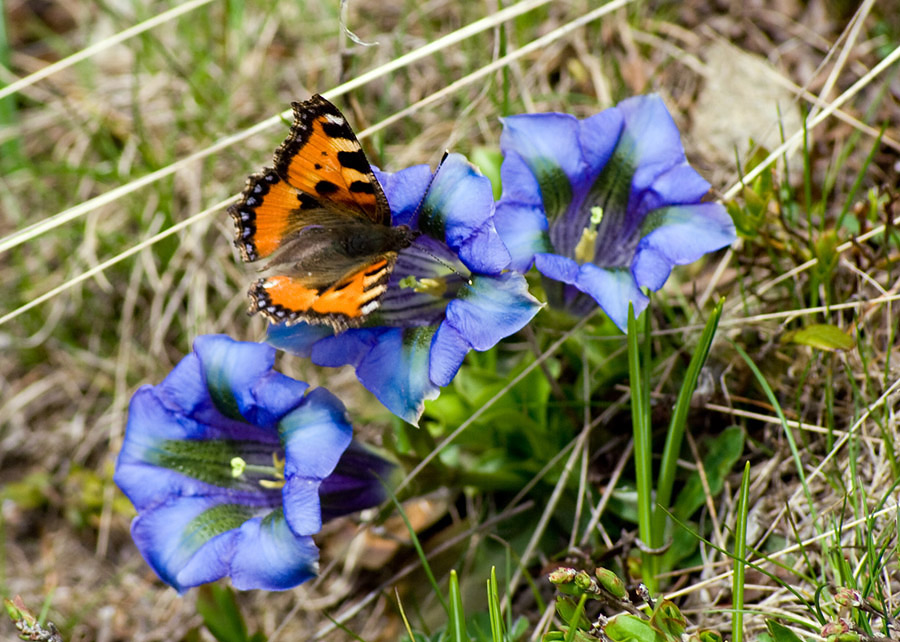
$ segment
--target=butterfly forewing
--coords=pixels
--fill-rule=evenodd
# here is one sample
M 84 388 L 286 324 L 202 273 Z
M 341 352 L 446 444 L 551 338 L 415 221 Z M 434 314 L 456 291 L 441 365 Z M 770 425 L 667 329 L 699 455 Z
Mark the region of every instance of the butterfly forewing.
M 390 225 L 390 210 L 386 198 L 356 137 L 341 112 L 318 94 L 301 103 L 293 103 L 295 118 L 290 135 L 275 154 L 275 171 L 292 186 L 318 199 L 326 207 L 337 207 L 366 218 L 375 224 Z
M 323 209 L 316 199 L 298 191 L 291 187 L 272 169 L 250 176 L 239 201 L 228 209 L 235 225 L 235 245 L 240 251 L 244 261 L 254 261 L 271 255 L 310 223 L 310 212 Z

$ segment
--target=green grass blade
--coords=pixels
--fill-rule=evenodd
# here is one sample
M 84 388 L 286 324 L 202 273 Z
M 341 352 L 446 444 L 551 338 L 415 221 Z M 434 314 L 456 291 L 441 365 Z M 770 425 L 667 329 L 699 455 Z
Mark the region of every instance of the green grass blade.
M 434 576 L 420 542 L 406 514 L 392 489 L 386 485 L 384 486 L 397 510 L 403 520 L 410 535 L 411 539 L 421 563 L 424 571 L 437 597 L 441 603 L 445 611 L 449 613 L 448 605 L 441 592 L 438 584 Z
M 350 638 L 359 642 L 367 642 L 366 640 L 351 630 L 343 623 L 326 613 L 323 615 L 337 628 L 344 632 Z M 410 631 L 408 623 L 405 619 L 405 613 L 403 613 L 402 606 L 399 605 L 399 594 L 398 596 L 398 605 L 401 611 L 401 615 L 407 625 L 407 631 Z M 415 639 L 410 632 L 410 641 L 415 642 Z M 255 642 L 252 637 L 249 642 Z M 263 638 L 263 642 L 265 642 L 265 638 Z
M 809 506 L 810 514 L 818 532 L 821 533 L 821 526 L 819 522 L 817 510 L 807 483 L 795 438 L 778 401 L 773 391 L 763 375 L 756 365 L 743 349 L 735 343 L 731 342 L 735 349 L 748 366 L 762 388 L 768 400 L 773 407 L 781 423 L 787 439 L 803 490 Z
M 657 504 L 654 511 L 653 532 L 660 535 L 665 532 L 665 514 L 663 507 L 670 508 L 672 492 L 677 466 L 677 461 L 680 451 L 691 401 L 700 373 L 708 355 L 722 313 L 724 302 L 724 297 L 716 305 L 707 323 L 690 360 L 676 403 L 665 442 L 657 486 Z
M 738 508 L 737 523 L 735 529 L 733 588 L 733 603 L 734 611 L 732 625 L 732 642 L 742 642 L 743 628 L 744 594 L 746 549 L 747 519 L 749 506 L 750 470 L 749 460 L 745 465 L 742 480 Z
M 808 608 L 811 614 L 816 614 L 815 606 L 810 599 L 790 584 L 785 581 L 775 573 L 768 570 L 759 564 L 743 559 L 742 563 L 760 573 L 790 593 L 796 599 L 798 603 Z M 737 561 L 734 554 L 722 548 L 680 520 L 673 513 L 667 513 L 669 518 L 678 526 L 688 532 L 694 537 L 722 555 Z M 755 550 L 755 554 L 759 555 L 764 562 L 772 563 L 784 569 L 784 566 L 769 558 L 763 553 Z M 820 624 L 824 624 L 824 621 L 820 620 Z
M 450 642 L 468 642 L 466 631 L 466 625 L 459 582 L 457 574 L 455 570 L 451 570 L 449 584 L 449 610 L 448 615 L 449 619 L 448 628 L 449 638 Z
M 879 134 L 875 140 L 852 185 L 846 196 L 842 197 L 844 204 L 838 216 L 834 225 L 835 229 L 840 229 L 846 216 L 849 212 L 851 207 L 856 201 L 856 196 L 865 179 L 869 176 L 868 169 L 876 154 L 881 148 L 881 141 L 888 124 L 884 123 L 881 128 Z
M 584 613 L 584 608 L 587 598 L 587 594 L 583 593 L 578 602 L 571 621 L 565 638 L 565 642 L 573 642 L 578 631 L 578 625 Z
M 490 576 L 487 582 L 487 589 L 489 616 L 492 642 L 503 642 L 503 627 L 502 616 L 497 586 L 496 572 L 496 568 L 492 566 Z
M 639 536 L 644 543 L 653 547 L 652 500 L 652 447 L 648 393 L 646 377 L 642 376 L 640 359 L 641 345 L 633 308 L 630 304 L 628 322 L 628 357 L 632 404 L 632 419 L 634 439 L 634 453 L 636 473 L 637 501 Z M 656 592 L 655 569 L 659 558 L 642 551 L 643 580 L 652 593 Z
M 399 591 L 395 586 L 395 596 L 399 612 L 405 628 L 411 642 L 415 642 L 416 638 L 412 630 L 401 601 Z

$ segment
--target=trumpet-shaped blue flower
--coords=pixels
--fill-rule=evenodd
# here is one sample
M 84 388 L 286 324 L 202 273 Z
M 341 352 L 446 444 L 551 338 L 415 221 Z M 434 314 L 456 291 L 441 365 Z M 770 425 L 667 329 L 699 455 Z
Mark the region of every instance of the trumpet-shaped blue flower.
M 494 225 L 492 189 L 489 180 L 479 174 L 460 154 L 449 155 L 433 176 L 429 166 L 416 166 L 391 174 L 375 171 L 389 201 L 394 225 L 406 225 L 420 233 L 411 246 L 400 252 L 387 290 L 378 309 L 369 316 L 365 325 L 336 335 L 327 325 L 270 325 L 267 341 L 278 348 L 306 357 L 321 366 L 354 365 L 359 379 L 392 413 L 415 425 L 423 410 L 424 400 L 438 397 L 440 387 L 451 382 L 469 349 L 486 350 L 527 324 L 541 306 L 528 292 L 524 276 L 507 270 L 511 258 Z
M 504 130 L 501 136 L 503 195 L 496 208 L 495 224 L 512 256 L 512 268 L 525 272 L 534 264 L 544 277 L 548 298 L 553 305 L 582 315 L 598 303 L 620 329 L 626 329 L 629 300 L 638 316 L 649 302 L 641 287 L 654 291 L 662 287 L 674 265 L 690 263 L 709 252 L 735 241 L 735 227 L 721 204 L 700 202 L 710 186 L 686 161 L 677 128 L 661 99 L 655 95 L 634 97 L 584 120 L 560 113 L 516 115 L 503 119 Z
M 324 520 L 378 504 L 385 498 L 380 479 L 390 474 L 392 465 L 352 442 L 352 431 L 341 402 L 324 388 L 315 389 L 272 370 L 276 350 L 264 344 L 238 342 L 224 336 L 198 336 L 192 353 L 185 357 L 159 385 L 141 387 L 132 398 L 123 447 L 118 457 L 114 479 L 139 512 L 132 524 L 132 536 L 140 551 L 161 579 L 179 591 L 229 575 L 235 588 L 288 589 L 310 578 L 317 572 L 318 550 L 311 536 L 319 531 Z

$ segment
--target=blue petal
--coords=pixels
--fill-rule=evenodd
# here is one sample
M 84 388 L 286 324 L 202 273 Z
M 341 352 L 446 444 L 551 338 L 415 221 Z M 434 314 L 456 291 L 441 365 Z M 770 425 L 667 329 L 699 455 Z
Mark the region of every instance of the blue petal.
M 203 412 L 213 408 L 212 403 L 199 358 L 196 352 L 191 352 L 180 361 L 159 385 L 155 387 L 162 402 L 174 411 L 178 410 L 187 416 L 192 416 L 196 412 Z M 220 415 L 217 410 L 215 415 Z
M 460 289 L 457 299 L 448 304 L 446 322 L 454 327 L 476 350 L 483 351 L 492 347 L 502 339 L 516 332 L 526 325 L 540 309 L 541 305 L 528 291 L 527 281 L 522 275 L 514 272 L 507 272 L 496 277 L 480 276 L 473 276 L 470 284 Z
M 272 371 L 276 351 L 266 344 L 239 342 L 222 335 L 205 335 L 195 339 L 194 350 L 200 360 L 210 397 L 218 410 L 231 419 L 244 420 L 256 426 L 271 426 L 284 414 L 299 404 L 309 385 Z
M 574 285 L 577 278 L 579 267 L 578 263 L 573 259 L 554 254 L 546 253 L 535 255 L 535 265 L 539 272 L 545 276 L 558 281 L 572 285 Z
M 320 340 L 334 335 L 334 331 L 329 326 L 322 324 L 313 325 L 301 322 L 293 325 L 281 324 L 269 324 L 267 331 L 266 342 L 278 349 L 288 352 L 301 357 L 310 357 L 313 345 Z
M 646 178 L 636 175 L 636 180 L 652 180 L 650 187 L 639 196 L 631 206 L 641 214 L 663 207 L 680 204 L 694 204 L 699 202 L 710 189 L 710 184 L 697 173 L 686 161 L 673 167 L 658 175 Z
M 299 536 L 306 536 L 314 534 L 321 530 L 322 522 L 322 510 L 319 492 L 321 480 L 297 476 L 288 476 L 283 491 L 283 503 L 285 516 L 293 532 Z
M 649 303 L 649 299 L 641 291 L 630 271 L 626 269 L 604 269 L 589 263 L 579 266 L 574 260 L 556 255 L 540 254 L 535 257 L 535 263 L 538 270 L 547 277 L 572 285 L 593 298 L 615 324 L 623 331 L 627 331 L 627 318 L 629 301 L 633 304 L 636 317 L 640 315 Z
M 501 166 L 502 202 L 508 202 L 526 206 L 533 206 L 543 210 L 543 203 L 539 184 L 537 178 L 522 156 L 514 148 L 504 150 L 504 159 Z
M 451 325 L 444 323 L 439 328 L 432 343 L 428 377 L 438 386 L 447 386 L 455 376 L 463 362 L 466 355 L 472 347 L 466 339 Z
M 309 393 L 301 407 L 284 417 L 278 426 L 285 448 L 285 485 L 282 493 L 285 516 L 293 531 L 300 535 L 310 535 L 319 531 L 321 527 L 321 514 L 318 495 L 318 488 L 321 481 L 331 474 L 352 439 L 352 427 L 347 420 L 344 405 L 333 395 L 321 387 Z
M 213 426 L 199 423 L 184 415 L 180 409 L 168 406 L 160 395 L 160 387 L 144 386 L 134 394 L 129 409 L 128 424 L 123 445 L 117 460 L 114 480 L 139 511 L 174 496 L 216 495 L 238 497 L 240 502 L 268 506 L 272 499 L 257 488 L 245 488 L 230 476 L 227 459 L 222 462 L 221 470 L 201 470 L 193 475 L 189 464 L 208 465 L 212 463 L 195 460 L 180 463 L 178 444 L 189 446 L 214 439 L 233 444 L 237 452 L 240 444 L 252 441 L 274 451 L 279 444 L 275 430 L 267 430 L 221 418 L 225 425 Z
M 392 478 L 400 472 L 394 464 L 354 440 L 341 457 L 333 473 L 324 480 L 319 488 L 319 495 L 321 499 L 323 521 L 378 505 L 387 499 L 388 495 L 386 488 L 392 484 Z
M 190 587 L 216 580 L 228 574 L 231 559 L 238 536 L 238 527 L 253 516 L 253 510 L 245 506 L 221 504 L 210 498 L 197 497 L 187 498 L 181 497 L 143 511 L 132 522 L 132 536 L 141 553 L 160 578 L 181 592 Z
M 505 196 L 497 205 L 494 220 L 497 229 L 511 256 L 510 268 L 524 274 L 530 269 L 535 253 L 553 252 L 547 232 L 549 226 L 541 205 L 529 205 L 508 201 Z
M 393 225 L 407 225 L 415 229 L 418 225 L 417 217 L 420 204 L 432 179 L 432 171 L 428 165 L 416 165 L 391 174 L 372 168 L 376 176 L 383 188 L 391 209 Z
M 399 328 L 387 327 L 350 329 L 337 336 L 321 340 L 312 347 L 311 359 L 317 365 L 331 367 L 354 365 L 358 379 L 390 412 L 415 425 L 424 408 L 424 400 L 436 398 L 440 392 L 428 377 L 429 348 L 435 328 L 424 327 Z
M 310 537 L 299 537 L 291 533 L 279 509 L 265 516 L 253 516 L 250 510 L 241 506 L 217 504 L 206 498 L 182 498 L 143 512 L 132 523 L 132 535 L 141 553 L 159 577 L 182 593 L 188 588 L 216 580 L 229 574 L 238 589 L 282 590 L 295 586 L 316 574 L 318 551 Z
M 338 367 L 346 365 L 351 365 L 358 367 L 365 357 L 382 341 L 382 337 L 386 337 L 396 332 L 396 328 L 379 327 L 373 328 L 350 329 L 338 335 L 325 338 L 313 345 L 310 355 L 313 362 L 317 365 L 328 367 Z
M 593 176 L 600 172 L 606 165 L 614 152 L 624 126 L 623 113 L 617 108 L 609 108 L 580 122 L 578 132 L 579 148 L 587 165 L 587 175 Z
M 678 129 L 661 98 L 654 94 L 627 99 L 617 106 L 625 118 L 625 127 L 616 153 L 635 168 L 632 184 L 632 199 L 629 203 L 629 216 L 641 220 L 644 214 L 656 208 L 675 204 L 694 203 L 700 200 L 711 187 L 687 162 Z
M 649 299 L 639 288 L 631 272 L 626 269 L 604 269 L 589 263 L 581 266 L 578 276 L 574 285 L 582 291 L 593 297 L 608 316 L 621 331 L 627 332 L 628 309 L 629 301 L 633 305 L 635 317 L 639 317 L 649 303 Z
M 361 383 L 381 401 L 389 411 L 415 426 L 424 409 L 424 400 L 437 398 L 440 389 L 429 379 L 428 372 L 430 347 L 435 330 L 429 327 L 414 328 L 393 328 L 382 335 L 379 342 L 357 365 L 357 374 Z
M 523 159 L 536 179 L 541 191 L 541 197 L 548 219 L 552 220 L 566 211 L 572 202 L 574 190 L 573 186 L 583 182 L 586 169 L 582 156 L 578 139 L 579 121 L 572 115 L 555 113 L 513 115 L 502 120 L 503 126 L 500 142 L 504 155 L 513 150 Z
M 494 227 L 493 218 L 493 193 L 489 179 L 483 176 L 460 154 L 450 154 L 439 167 L 423 203 L 419 221 L 420 229 L 434 238 L 443 241 L 458 254 L 461 260 L 472 270 L 485 273 L 498 273 L 509 264 L 510 256 Z
M 296 475 L 321 480 L 330 475 L 345 449 L 349 446 L 352 436 L 352 427 L 346 418 L 346 410 L 338 398 L 324 388 L 318 388 L 311 391 L 303 401 L 302 406 L 285 416 L 279 423 L 279 431 L 284 444 L 287 462 L 284 475 Z
M 293 587 L 315 576 L 318 570 L 318 550 L 311 537 L 294 535 L 280 511 L 276 511 L 262 518 L 257 517 L 244 523 L 240 529 L 240 537 L 234 552 L 230 572 L 233 585 L 238 589 L 286 590 Z
M 625 130 L 622 135 L 634 149 L 628 156 L 636 161 L 635 166 L 644 168 L 655 176 L 663 169 L 682 163 L 685 158 L 678 129 L 661 98 L 655 94 L 637 96 L 624 100 L 616 106 L 625 120 Z M 641 189 L 650 184 L 643 181 L 636 181 L 635 188 Z
M 645 219 L 643 227 L 644 235 L 639 244 L 632 270 L 638 284 L 654 291 L 660 289 L 665 282 L 673 266 L 691 263 L 705 254 L 730 244 L 735 240 L 735 227 L 724 207 L 716 202 L 688 206 L 677 206 L 656 210 Z

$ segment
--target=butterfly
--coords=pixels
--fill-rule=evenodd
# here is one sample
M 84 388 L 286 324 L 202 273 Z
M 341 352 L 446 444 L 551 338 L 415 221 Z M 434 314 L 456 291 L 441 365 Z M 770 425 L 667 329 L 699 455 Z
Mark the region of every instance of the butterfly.
M 271 270 L 271 275 L 257 280 L 249 289 L 250 313 L 260 313 L 272 322 L 291 324 L 302 321 L 312 324 L 328 324 L 337 332 L 361 325 L 369 314 L 378 308 L 381 295 L 385 292 L 399 252 L 411 245 L 419 233 L 406 226 L 392 226 L 389 203 L 356 137 L 342 113 L 329 101 L 317 94 L 305 101 L 292 103 L 295 118 L 288 137 L 275 152 L 272 167 L 250 176 L 238 202 L 228 208 L 235 225 L 235 245 L 246 262 L 272 257 L 262 270 Z

